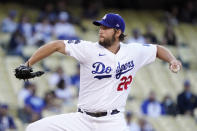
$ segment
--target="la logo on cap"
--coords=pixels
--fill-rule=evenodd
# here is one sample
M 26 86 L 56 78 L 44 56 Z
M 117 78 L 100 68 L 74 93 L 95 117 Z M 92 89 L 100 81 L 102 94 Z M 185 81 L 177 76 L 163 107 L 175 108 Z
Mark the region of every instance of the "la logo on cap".
M 107 16 L 106 14 L 102 19 L 104 19 L 105 20 Z

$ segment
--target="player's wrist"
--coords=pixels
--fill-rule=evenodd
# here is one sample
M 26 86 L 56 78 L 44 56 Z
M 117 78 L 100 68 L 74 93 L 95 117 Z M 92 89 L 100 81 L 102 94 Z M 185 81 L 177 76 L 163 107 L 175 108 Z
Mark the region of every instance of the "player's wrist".
M 169 62 L 170 66 L 171 65 L 175 62 L 173 61 L 176 61 L 175 57 L 173 60 L 172 58 Z
M 169 63 L 170 65 L 175 64 L 181 64 L 181 62 L 175 58 L 172 59 L 172 61 L 171 59 Z
M 32 66 L 30 62 L 31 61 L 27 61 L 25 64 L 25 66 L 31 67 Z

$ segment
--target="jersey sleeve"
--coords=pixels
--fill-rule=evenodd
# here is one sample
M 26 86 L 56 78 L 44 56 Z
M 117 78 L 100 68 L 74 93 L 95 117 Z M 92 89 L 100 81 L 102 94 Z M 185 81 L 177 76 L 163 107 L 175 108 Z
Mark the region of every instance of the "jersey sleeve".
M 88 54 L 88 50 L 89 46 L 88 46 L 90 42 L 86 41 L 78 40 L 64 40 L 65 48 L 65 50 L 67 54 L 68 55 L 73 57 L 81 63 L 83 63 L 87 60 Z
M 138 49 L 139 53 L 138 57 L 137 62 L 139 68 L 143 67 L 143 66 L 151 63 L 155 61 L 157 52 L 157 46 L 152 44 L 139 44 L 139 48 Z

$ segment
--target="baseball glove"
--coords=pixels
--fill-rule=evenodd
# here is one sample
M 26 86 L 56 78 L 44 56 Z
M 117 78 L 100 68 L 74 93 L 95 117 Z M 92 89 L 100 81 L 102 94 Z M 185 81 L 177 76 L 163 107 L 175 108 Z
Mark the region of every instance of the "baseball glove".
M 23 65 L 21 65 L 15 69 L 15 74 L 16 78 L 26 80 L 36 77 L 39 77 L 45 73 L 42 71 L 33 72 L 33 69 L 30 67 Z

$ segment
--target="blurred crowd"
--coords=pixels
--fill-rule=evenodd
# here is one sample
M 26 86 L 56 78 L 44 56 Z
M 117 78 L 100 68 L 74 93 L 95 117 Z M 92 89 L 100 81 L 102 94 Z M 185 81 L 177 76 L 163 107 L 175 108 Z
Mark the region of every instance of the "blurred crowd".
M 0 131 L 6 131 L 8 129 L 16 129 L 16 127 L 13 117 L 9 115 L 9 108 L 7 104 L 0 104 Z
M 65 40 L 65 39 L 70 40 L 77 40 L 81 38 L 77 35 L 75 27 L 77 27 L 83 32 L 87 32 L 89 29 L 82 24 L 83 19 L 95 19 L 98 17 L 102 4 L 99 2 L 84 2 L 82 6 L 82 10 L 80 15 L 76 17 L 68 8 L 66 1 L 60 0 L 56 4 L 48 3 L 39 11 L 37 16 L 33 19 L 29 17 L 29 15 L 24 13 L 20 14 L 15 10 L 10 10 L 7 15 L 7 17 L 3 19 L 0 25 L 0 31 L 5 34 L 9 34 L 10 38 L 6 47 L 8 55 L 16 55 L 21 56 L 24 60 L 28 60 L 28 56 L 25 56 L 23 50 L 26 45 L 31 45 L 39 47 L 44 44 L 49 42 L 54 39 Z M 178 39 L 174 29 L 176 25 L 180 22 L 186 22 L 195 23 L 196 19 L 196 9 L 194 8 L 195 2 L 190 1 L 186 3 L 185 2 L 184 7 L 178 6 L 174 6 L 165 13 L 162 22 L 165 22 L 165 28 L 162 33 L 162 37 L 158 38 L 158 36 L 155 32 L 154 26 L 149 22 L 145 27 L 145 32 L 142 34 L 140 29 L 137 27 L 131 30 L 131 36 L 128 36 L 126 43 L 136 42 L 144 44 L 156 44 L 167 45 L 176 47 L 180 45 L 187 45 L 184 43 L 179 43 Z M 186 20 L 185 16 L 191 16 L 190 20 Z M 183 64 L 187 69 L 189 63 Z M 181 58 L 178 58 L 184 63 Z M 184 15 L 183 13 L 188 13 Z
M 151 24 L 147 24 L 145 28 L 146 30 L 144 34 L 142 34 L 139 28 L 132 29 L 131 31 L 131 35 L 128 40 L 127 43 L 133 43 L 150 44 L 154 44 L 167 45 L 177 47 L 178 45 L 177 41 L 177 37 L 174 31 L 174 27 L 171 25 L 166 25 L 165 29 L 163 33 L 163 38 L 160 40 L 158 40 L 157 36 L 154 32 L 154 28 Z
M 164 16 L 165 16 L 164 18 L 166 22 L 167 23 L 173 25 L 177 25 L 181 22 L 189 23 L 191 24 L 195 24 L 196 26 L 197 22 L 197 8 L 196 10 L 197 5 L 197 1 L 195 0 L 188 0 L 184 2 L 183 1 L 181 5 L 176 5 L 170 6 L 170 7 L 166 12 Z
M 59 40 L 67 39 L 71 40 L 76 39 L 76 40 L 81 39 L 77 35 L 74 26 L 78 26 L 84 33 L 88 30 L 84 27 L 80 20 L 84 18 L 89 19 L 95 19 L 99 14 L 99 8 L 101 5 L 93 2 L 88 3 L 84 9 L 81 17 L 75 17 L 72 13 L 67 10 L 67 3 L 64 1 L 58 1 L 56 5 L 49 3 L 40 11 L 34 23 L 32 21 L 30 17 L 26 14 L 19 15 L 17 11 L 11 10 L 1 23 L 1 32 L 11 35 L 7 49 L 7 55 L 20 55 L 25 61 L 27 58 L 23 53 L 24 46 L 31 45 L 40 46 L 54 39 L 61 39 Z M 24 123 L 30 123 L 38 120 L 43 117 L 43 112 L 47 111 L 55 113 L 63 113 L 62 107 L 67 106 L 73 106 L 73 100 L 78 97 L 80 77 L 79 78 L 80 72 L 79 65 L 77 65 L 77 73 L 72 76 L 68 76 L 64 71 L 62 67 L 58 67 L 52 74 L 49 79 L 48 83 L 52 88 L 49 90 L 41 97 L 37 95 L 37 86 L 35 83 L 25 82 L 18 95 L 18 101 L 19 105 L 17 113 L 17 117 Z M 189 80 L 185 80 L 183 84 L 183 91 L 179 94 L 177 94 L 177 99 L 174 101 L 170 95 L 165 96 L 162 101 L 157 100 L 155 92 L 151 91 L 149 95 L 141 104 L 141 115 L 135 120 L 133 111 L 127 111 L 125 115 L 127 122 L 127 124 L 131 131 L 154 131 L 152 126 L 143 116 L 153 117 L 154 118 L 167 115 L 174 116 L 182 114 L 194 116 L 194 112 L 197 106 L 197 94 L 193 94 L 191 90 L 192 86 Z M 196 8 L 194 8 L 196 3 L 187 2 L 183 8 L 174 6 L 172 9 L 165 13 L 165 17 L 166 27 L 163 33 L 163 37 L 160 41 L 155 33 L 153 25 L 147 24 L 145 28 L 146 30 L 144 34 L 141 33 L 140 29 L 136 28 L 131 30 L 131 36 L 128 38 L 127 43 L 135 42 L 143 44 L 157 44 L 174 46 L 174 47 L 178 46 L 177 37 L 174 28 L 179 22 L 186 22 L 196 24 Z M 17 128 L 13 118 L 9 113 L 9 106 L 5 103 L 0 103 L 0 131 L 4 131 L 7 129 L 15 129 Z M 71 92 L 73 87 L 76 93 Z M 17 17 L 20 19 L 16 22 Z
M 136 116 L 131 112 L 136 112 L 134 111 L 128 111 L 126 114 L 126 118 L 128 126 L 129 127 L 131 131 L 152 131 L 154 130 L 150 123 L 145 119 L 141 116 L 147 116 L 152 118 L 156 118 L 162 116 L 169 116 L 184 115 L 188 115 L 193 117 L 195 116 L 196 118 L 197 104 L 197 94 L 194 94 L 192 91 L 192 86 L 189 80 L 185 80 L 183 84 L 183 89 L 181 93 L 177 95 L 177 96 L 176 100 L 173 100 L 171 96 L 167 94 L 168 95 L 164 96 L 163 100 L 161 101 L 158 100 L 154 91 L 152 91 L 150 92 L 148 97 L 141 103 L 141 115 L 137 114 L 138 122 L 136 122 Z
M 141 106 L 142 113 L 151 117 L 157 117 L 163 115 L 170 115 L 175 116 L 178 114 L 187 114 L 193 116 L 194 116 L 194 110 L 197 106 L 197 95 L 192 92 L 191 88 L 191 84 L 189 80 L 185 80 L 185 81 L 183 84 L 183 91 L 179 94 L 178 95 L 176 101 L 174 101 L 170 95 L 166 95 L 163 99 L 162 101 L 158 101 L 156 97 L 156 95 L 154 91 L 151 91 L 147 99 L 145 99 Z
M 21 56 L 24 60 L 27 59 L 23 52 L 23 47 L 27 45 L 34 45 L 39 47 L 40 46 L 52 40 L 53 39 L 66 40 L 64 39 L 71 40 L 76 40 L 80 39 L 78 35 L 76 33 L 75 27 L 73 26 L 78 26 L 81 30 L 82 32 L 86 32 L 87 28 L 82 25 L 82 19 L 86 18 L 90 19 L 94 19 L 98 16 L 99 10 L 99 5 L 96 5 L 96 3 L 90 2 L 89 3 L 84 5 L 85 6 L 82 13 L 80 17 L 76 17 L 68 10 L 66 1 L 62 0 L 59 0 L 55 5 L 51 3 L 47 3 L 43 9 L 39 11 L 37 18 L 36 17 L 33 21 L 29 16 L 29 15 L 24 12 L 23 14 L 19 14 L 16 10 L 10 10 L 6 18 L 3 19 L 0 26 L 0 30 L 5 34 L 9 34 L 11 36 L 9 41 L 8 43 L 7 50 L 8 55 L 17 55 Z
M 79 74 L 79 65 L 77 65 L 77 73 L 71 76 L 66 75 L 62 67 L 57 67 L 56 71 L 53 72 L 50 76 L 48 82 L 49 87 L 50 86 L 51 90 L 47 90 L 43 96 L 39 96 L 37 92 L 37 91 L 39 87 L 34 83 L 28 82 L 24 82 L 24 86 L 21 89 L 18 94 L 18 104 L 17 116 L 23 124 L 27 124 L 38 120 L 42 118 L 43 116 L 43 112 L 47 112 L 49 114 L 56 114 L 65 113 L 64 111 L 64 107 L 75 107 L 76 105 L 77 104 L 73 101 L 78 97 L 79 87 L 79 83 L 80 79 Z M 5 103 L 0 103 L 0 131 L 6 131 L 6 129 L 16 129 L 16 126 L 13 117 L 9 115 L 9 109 L 7 104 Z

